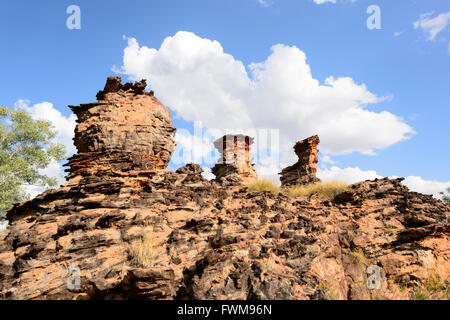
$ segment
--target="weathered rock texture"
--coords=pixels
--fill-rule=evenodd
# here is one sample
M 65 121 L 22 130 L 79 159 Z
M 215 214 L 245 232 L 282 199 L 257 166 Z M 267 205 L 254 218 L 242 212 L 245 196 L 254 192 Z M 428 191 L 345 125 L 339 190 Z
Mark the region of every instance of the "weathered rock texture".
M 307 184 L 318 182 L 321 180 L 316 177 L 318 159 L 317 155 L 318 151 L 317 147 L 320 142 L 318 135 L 315 135 L 311 137 L 296 143 L 294 150 L 299 159 L 298 162 L 291 166 L 284 168 L 280 174 L 280 179 L 282 186 L 289 186 Z
M 69 107 L 78 117 L 74 140 L 78 153 L 69 159 L 69 179 L 77 176 L 104 175 L 144 175 L 151 171 L 165 169 L 170 161 L 171 155 L 175 147 L 174 137 L 175 129 L 171 123 L 172 119 L 168 109 L 151 93 L 145 92 L 146 84 L 144 80 L 133 85 L 129 83 L 122 85 L 119 77 L 109 77 L 104 90 L 97 93 L 98 102 Z
M 248 183 L 254 181 L 257 177 L 255 170 L 254 170 L 250 153 L 250 146 L 254 141 L 254 139 L 248 136 L 242 135 L 225 135 L 224 137 L 217 139 L 214 143 L 216 149 L 220 152 L 221 156 L 216 165 L 212 169 L 212 173 L 216 176 L 216 180 L 220 182 L 226 182 L 235 184 L 244 183 Z
M 290 197 L 263 192 L 250 192 L 243 186 L 228 186 L 203 179 L 199 165 L 191 164 L 172 172 L 165 170 L 146 170 L 144 174 L 138 174 L 142 168 L 111 170 L 118 162 L 109 163 L 106 156 L 101 170 L 97 170 L 98 146 L 121 146 L 127 151 L 124 163 L 134 166 L 134 152 L 146 152 L 159 158 L 156 165 L 149 161 L 149 168 L 164 168 L 160 145 L 152 142 L 159 137 L 148 137 L 151 142 L 138 141 L 143 147 L 138 150 L 109 136 L 102 125 L 105 120 L 118 135 L 122 126 L 131 138 L 137 134 L 123 117 L 135 123 L 134 130 L 151 130 L 131 113 L 125 115 L 111 98 L 78 112 L 80 126 L 96 118 L 100 124 L 91 123 L 85 127 L 98 137 L 91 142 L 89 135 L 80 151 L 87 154 L 84 164 L 71 172 L 72 178 L 58 189 L 49 190 L 32 200 L 16 204 L 7 214 L 10 225 L 6 231 L 0 233 L 0 299 L 330 299 L 414 299 L 426 292 L 440 298 L 446 298 L 450 269 L 449 223 L 450 207 L 431 197 L 412 192 L 401 184 L 401 179 L 385 179 L 358 183 L 331 201 L 319 199 L 316 195 L 309 197 Z M 164 138 L 171 132 L 164 109 L 148 95 L 117 91 L 105 96 L 127 95 L 120 104 L 130 110 L 146 110 L 158 119 L 156 110 L 160 110 L 164 120 L 158 121 L 149 116 L 147 121 L 156 121 L 155 132 L 162 132 L 160 139 L 170 143 L 171 139 Z M 370 290 L 366 285 L 369 276 L 366 271 L 368 265 L 377 265 L 382 271 L 379 289 Z M 146 261 L 139 261 L 133 253 L 133 242 L 148 239 L 144 244 L 152 253 Z M 80 268 L 80 284 L 78 288 L 69 269 Z M 440 284 L 432 287 L 426 284 L 433 277 Z M 121 118 L 115 122 L 114 114 Z

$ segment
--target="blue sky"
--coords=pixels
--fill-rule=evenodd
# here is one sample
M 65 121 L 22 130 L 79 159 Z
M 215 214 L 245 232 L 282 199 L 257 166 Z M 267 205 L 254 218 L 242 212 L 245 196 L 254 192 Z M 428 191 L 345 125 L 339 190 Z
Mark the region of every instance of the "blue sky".
M 192 130 L 192 116 L 202 110 L 187 110 L 206 100 L 214 109 L 214 98 L 199 92 L 186 98 L 194 105 L 176 102 L 179 97 L 175 94 L 174 83 L 182 90 L 192 88 L 169 77 L 166 84 L 162 76 L 154 74 L 167 59 L 183 59 L 177 50 L 157 59 L 140 53 L 143 60 L 152 62 L 150 67 L 132 60 L 125 62 L 124 48 L 130 48 L 129 55 L 137 54 L 143 46 L 158 50 L 166 37 L 173 37 L 173 43 L 204 46 L 213 56 L 211 61 L 227 61 L 238 71 L 222 70 L 220 65 L 211 73 L 222 93 L 229 89 L 225 79 L 248 79 L 239 74 L 238 66 L 241 61 L 249 79 L 254 80 L 250 63 L 263 63 L 265 83 L 282 87 L 274 89 L 278 94 L 268 96 L 273 105 L 262 108 L 262 113 L 280 112 L 286 107 L 283 87 L 295 85 L 295 75 L 291 83 L 270 82 L 281 75 L 274 69 L 269 73 L 269 57 L 282 64 L 281 69 L 288 71 L 293 58 L 303 69 L 300 56 L 304 53 L 312 76 L 299 77 L 307 82 L 313 79 L 324 86 L 327 78 L 351 77 L 350 87 L 356 92 L 348 101 L 364 100 L 357 109 L 363 108 L 377 114 L 387 112 L 397 117 L 390 124 L 373 126 L 360 135 L 356 132 L 351 137 L 338 128 L 332 140 L 318 110 L 303 126 L 299 125 L 297 138 L 293 121 L 284 124 L 283 119 L 275 121 L 273 127 L 290 128 L 281 144 L 288 143 L 287 152 L 291 152 L 292 143 L 314 133 L 315 122 L 325 138 L 319 148 L 328 151 L 320 163 L 324 176 L 335 178 L 346 177 L 350 181 L 377 176 L 394 176 L 415 177 L 408 186 L 419 191 L 431 193 L 450 185 L 449 155 L 450 41 L 449 22 L 450 0 L 420 0 L 345 0 L 319 4 L 312 0 L 274 0 L 263 3 L 257 0 L 151 1 L 32 1 L 17 1 L 0 4 L 0 34 L 3 44 L 1 53 L 0 104 L 23 107 L 35 116 L 61 122 L 55 126 L 63 131 L 73 119 L 67 106 L 94 101 L 96 92 L 103 88 L 106 77 L 120 70 L 124 79 L 148 75 L 150 84 L 155 84 L 155 93 L 173 112 L 175 127 Z M 244 113 L 253 116 L 257 101 L 237 85 L 230 89 L 233 100 L 250 106 Z M 66 8 L 73 3 L 81 8 L 81 30 L 68 30 Z M 381 11 L 381 29 L 369 30 L 365 24 L 369 16 L 366 11 L 369 5 L 378 5 Z M 331 101 L 322 102 L 321 97 L 314 97 L 313 108 L 323 107 L 323 117 L 332 115 L 337 106 Z M 205 72 L 208 57 L 193 56 L 200 61 L 195 67 Z M 334 91 L 328 99 L 341 95 L 345 87 L 330 84 Z M 231 60 L 226 57 L 205 39 L 217 41 Z M 267 119 L 262 116 L 251 122 L 256 126 L 268 126 Z M 369 150 L 374 143 L 374 156 L 360 150 L 366 139 Z M 219 125 L 205 116 L 202 123 L 207 129 Z M 191 70 L 188 75 L 200 81 L 206 77 Z M 180 70 L 169 69 L 170 74 L 180 79 Z M 402 139 L 390 139 L 390 130 Z M 377 103 L 371 103 L 370 93 L 378 98 Z M 291 101 L 310 101 L 304 97 L 297 97 Z M 178 31 L 188 31 L 192 36 L 182 36 Z M 352 137 L 361 140 L 352 147 Z M 135 39 L 137 45 L 132 49 L 130 39 Z M 224 100 L 224 108 L 235 109 Z M 282 44 L 283 48 L 271 49 L 275 44 Z M 364 83 L 365 92 L 356 93 Z M 70 131 L 61 141 L 69 141 Z M 286 114 L 302 116 L 301 111 Z M 373 122 L 385 119 L 373 116 Z M 222 118 L 218 108 L 217 118 Z M 376 140 L 384 134 L 387 138 Z M 415 133 L 406 133 L 411 128 Z M 298 51 L 287 49 L 297 47 Z

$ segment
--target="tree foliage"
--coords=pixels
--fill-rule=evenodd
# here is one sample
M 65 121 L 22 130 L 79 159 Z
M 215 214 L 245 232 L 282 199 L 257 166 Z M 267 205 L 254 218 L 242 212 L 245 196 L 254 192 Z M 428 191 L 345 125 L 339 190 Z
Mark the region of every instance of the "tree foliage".
M 442 196 L 442 199 L 444 203 L 449 204 L 450 204 L 450 188 L 447 188 L 446 193 L 446 194 L 443 192 L 441 192 Z
M 57 134 L 52 125 L 49 121 L 35 120 L 23 110 L 0 106 L 0 218 L 9 210 L 15 202 L 22 201 L 28 197 L 23 185 L 33 185 L 47 187 L 55 186 L 57 182 L 56 178 L 49 177 L 41 173 L 41 169 L 46 168 L 52 160 L 61 161 L 65 156 L 65 149 L 63 145 L 53 141 Z

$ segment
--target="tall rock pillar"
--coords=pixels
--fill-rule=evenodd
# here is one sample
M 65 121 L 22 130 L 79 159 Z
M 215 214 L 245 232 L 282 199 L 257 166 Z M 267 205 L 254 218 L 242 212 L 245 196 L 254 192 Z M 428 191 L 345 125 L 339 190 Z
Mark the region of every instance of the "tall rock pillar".
M 168 109 L 154 96 L 152 91 L 145 92 L 146 84 L 145 79 L 139 82 L 122 84 L 120 77 L 108 77 L 104 90 L 97 94 L 97 102 L 75 106 L 69 106 L 78 117 L 74 140 L 78 153 L 69 159 L 68 179 L 78 176 L 106 175 L 113 176 L 135 176 L 166 169 L 175 146 L 174 135 L 176 130 L 172 125 L 172 120 Z
M 291 166 L 284 168 L 280 174 L 281 186 L 288 186 L 309 184 L 311 183 L 320 182 L 321 180 L 316 177 L 318 157 L 317 158 L 318 151 L 317 147 L 320 142 L 319 136 L 315 135 L 304 140 L 297 142 L 294 147 L 294 150 L 298 157 L 298 162 Z
M 253 138 L 241 134 L 237 135 L 230 134 L 218 139 L 214 143 L 216 149 L 220 152 L 221 156 L 217 164 L 212 169 L 212 173 L 216 176 L 216 180 L 220 182 L 239 183 L 248 183 L 254 181 L 257 177 L 255 170 L 254 170 L 250 153 L 250 145 L 254 142 Z

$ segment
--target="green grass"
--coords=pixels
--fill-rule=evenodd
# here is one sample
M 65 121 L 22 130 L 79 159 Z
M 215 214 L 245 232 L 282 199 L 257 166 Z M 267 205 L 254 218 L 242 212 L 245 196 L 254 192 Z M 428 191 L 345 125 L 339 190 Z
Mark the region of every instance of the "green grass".
M 294 196 L 309 196 L 313 194 L 318 194 L 319 196 L 328 200 L 332 200 L 339 194 L 347 190 L 348 190 L 348 185 L 343 182 L 339 182 L 322 182 L 306 185 L 300 185 L 291 187 L 287 190 L 289 195 Z
M 423 286 L 419 287 L 416 293 L 416 300 L 450 300 L 450 285 L 448 281 L 443 281 L 438 277 L 432 277 L 423 281 Z
M 326 284 L 324 283 L 319 283 L 318 288 L 318 290 L 322 291 L 325 296 L 328 300 L 337 300 L 337 299 L 331 288 Z

